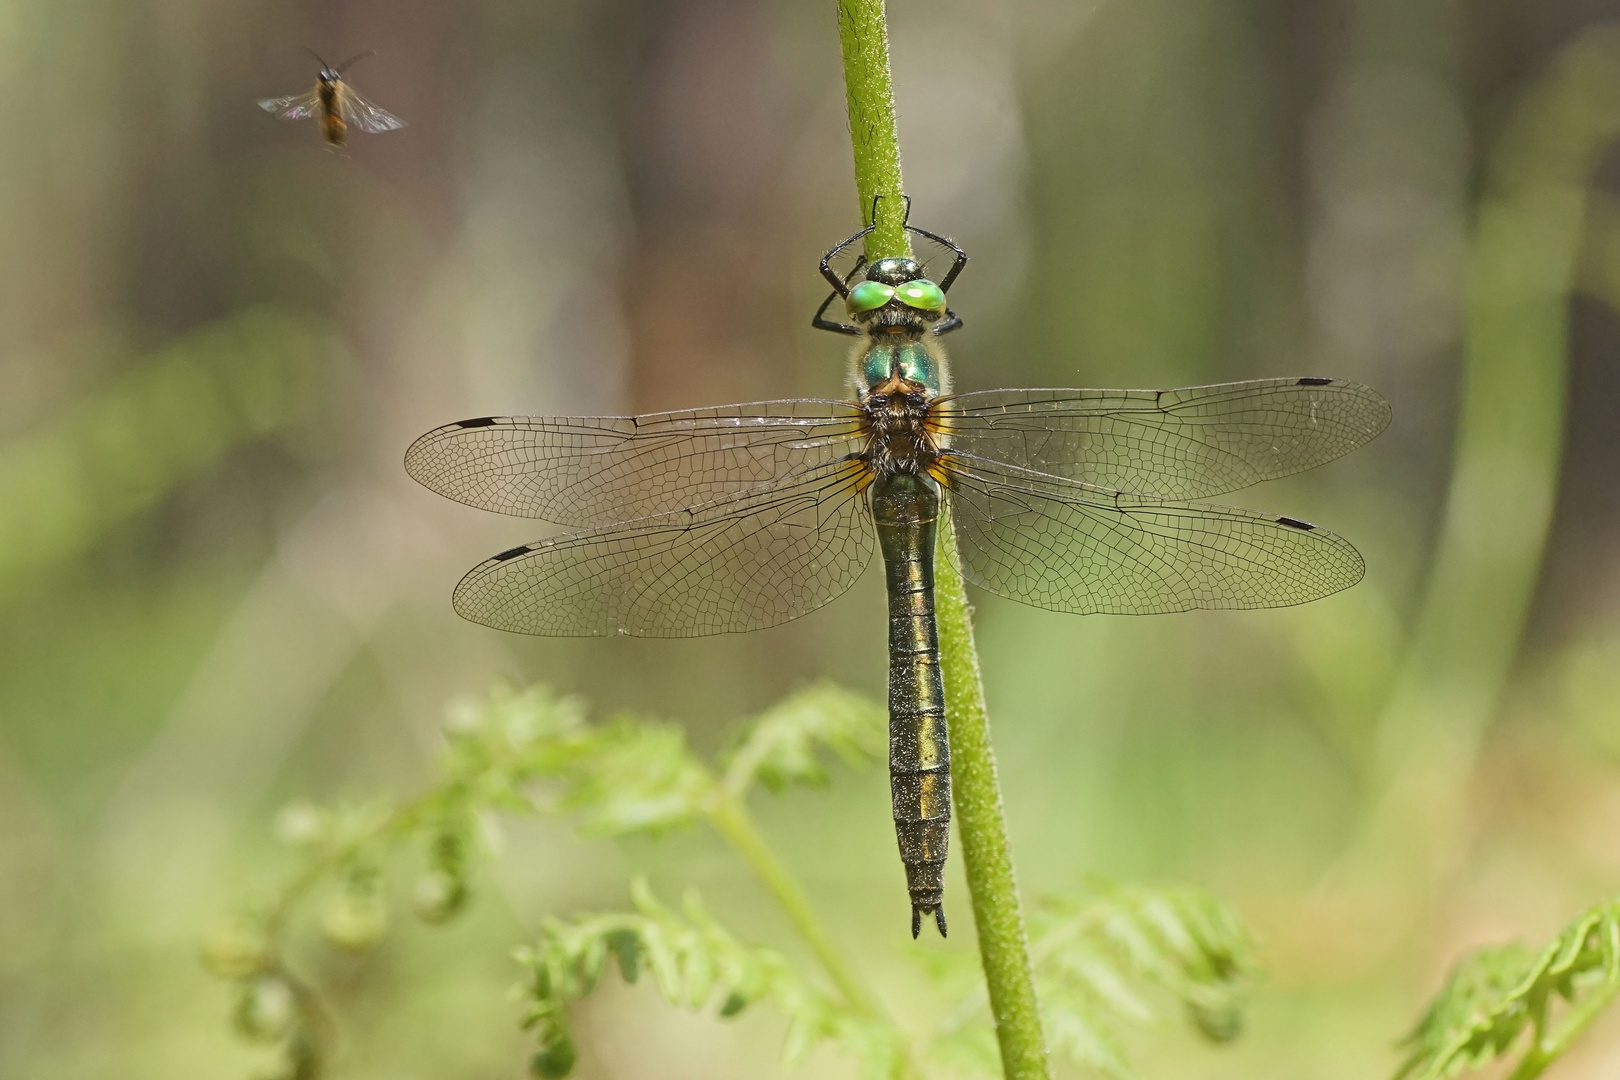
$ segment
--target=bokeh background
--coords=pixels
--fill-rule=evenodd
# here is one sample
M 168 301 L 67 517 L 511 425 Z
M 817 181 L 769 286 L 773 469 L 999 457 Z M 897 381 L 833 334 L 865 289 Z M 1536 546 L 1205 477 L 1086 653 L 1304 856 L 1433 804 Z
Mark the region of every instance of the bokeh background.
M 430 780 L 444 702 L 506 677 L 584 694 L 596 710 L 680 719 L 705 750 L 792 687 L 823 676 L 878 696 L 885 676 L 880 577 L 800 622 L 752 635 L 688 642 L 526 640 L 460 622 L 448 599 L 462 570 L 546 528 L 449 504 L 410 483 L 399 459 L 416 434 L 465 415 L 639 411 L 841 391 L 845 343 L 807 327 L 822 294 L 814 260 L 857 225 L 832 0 L 2 0 L 0 11 L 0 422 L 0 1075 L 27 1079 L 248 1077 L 259 1059 L 229 1033 L 230 990 L 197 963 L 200 937 L 291 865 L 269 824 L 286 801 L 404 795 Z M 974 260 L 952 297 L 968 326 L 950 339 L 958 387 L 1162 385 L 1319 373 L 1376 385 L 1394 403 L 1393 427 L 1355 456 L 1229 500 L 1324 522 L 1359 545 L 1370 571 L 1356 589 L 1298 610 L 1135 619 L 1064 617 L 977 596 L 985 675 L 1022 887 L 1059 892 L 1090 876 L 1205 885 L 1237 907 L 1259 938 L 1267 971 L 1244 1039 L 1212 1051 L 1168 1022 L 1131 1040 L 1144 1077 L 1301 1080 L 1387 1076 L 1401 1035 L 1461 951 L 1485 941 L 1542 941 L 1583 907 L 1620 891 L 1620 222 L 1620 53 L 1616 0 L 1017 0 L 894 0 L 892 48 L 914 220 L 961 240 Z M 514 823 L 467 916 L 443 929 L 400 923 L 372 955 L 346 959 L 312 941 L 301 955 L 333 1005 L 343 1078 L 515 1077 L 525 1065 L 509 952 L 545 914 L 622 906 L 628 873 L 644 870 L 667 896 L 693 883 L 741 933 L 794 948 L 779 913 L 720 843 L 700 832 L 627 847 L 576 840 L 561 826 Z M 910 943 L 882 773 L 837 769 L 831 789 L 761 800 L 756 812 L 839 938 L 917 1031 L 937 1011 L 912 954 L 972 945 L 960 871 L 951 943 Z M 774 1077 L 781 1025 L 763 1010 L 723 1024 L 612 983 L 577 1012 L 584 1077 Z M 371 48 L 353 83 L 411 126 L 328 154 L 312 125 L 279 125 L 254 103 L 314 81 L 306 45 L 333 59 Z M 1610 1020 L 1553 1071 L 1560 1080 L 1620 1073 L 1620 1020 Z M 851 1076 L 849 1063 L 823 1050 L 798 1076 Z

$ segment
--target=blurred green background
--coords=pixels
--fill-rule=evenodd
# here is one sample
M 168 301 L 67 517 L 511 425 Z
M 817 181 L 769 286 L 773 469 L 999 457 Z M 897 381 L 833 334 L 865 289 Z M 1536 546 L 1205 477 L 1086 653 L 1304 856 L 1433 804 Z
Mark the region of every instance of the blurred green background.
M 816 676 L 880 696 L 886 664 L 879 578 L 798 623 L 746 636 L 684 642 L 527 640 L 459 621 L 448 595 L 462 570 L 546 527 L 469 511 L 412 485 L 399 462 L 414 435 L 466 415 L 628 412 L 841 391 L 844 343 L 807 327 L 823 292 L 814 260 L 857 225 L 831 0 L 78 0 L 0 0 L 0 131 L 0 945 L 0 1075 L 27 1079 L 247 1077 L 256 1057 L 228 1033 L 229 990 L 196 962 L 200 936 L 291 864 L 268 824 L 285 801 L 407 793 L 430 779 L 443 702 L 503 676 L 585 694 L 595 708 L 684 720 L 696 746 L 718 749 L 737 722 Z M 1387 1076 L 1401 1035 L 1460 951 L 1486 941 L 1544 939 L 1584 906 L 1620 891 L 1620 156 L 1617 0 L 1020 0 L 893 2 L 894 64 L 914 221 L 959 239 L 974 261 L 952 296 L 968 327 L 950 339 L 958 387 L 1187 384 L 1272 375 L 1331 374 L 1380 387 L 1396 410 L 1390 431 L 1350 459 L 1228 500 L 1314 520 L 1354 540 L 1370 567 L 1357 588 L 1302 609 L 1138 619 L 1059 616 L 976 595 L 985 676 L 1022 888 L 1062 891 L 1089 875 L 1210 887 L 1245 915 L 1268 967 L 1244 1039 L 1210 1051 L 1170 1024 L 1136 1036 L 1132 1054 L 1145 1077 L 1301 1080 Z M 696 831 L 654 845 L 585 844 L 559 826 L 516 823 L 467 917 L 441 930 L 401 924 L 370 957 L 307 948 L 307 973 L 328 992 L 343 1045 L 334 1075 L 357 1078 L 515 1077 L 526 1059 L 509 954 L 544 914 L 623 905 L 628 871 L 644 870 L 667 897 L 694 883 L 732 927 L 791 948 L 784 920 L 717 840 Z M 832 788 L 759 803 L 763 826 L 866 972 L 919 1030 L 936 1008 L 911 953 L 972 944 L 958 867 L 950 944 L 910 941 L 882 774 L 837 770 Z M 613 982 L 577 1012 L 584 1078 L 773 1077 L 781 1024 L 763 1012 L 721 1024 Z M 278 125 L 254 101 L 313 83 L 306 45 L 333 59 L 373 48 L 353 84 L 411 126 L 325 153 L 313 125 Z M 1554 1070 L 1559 1080 L 1620 1074 L 1620 1017 L 1609 1018 Z M 850 1065 L 824 1049 L 797 1076 L 848 1077 Z

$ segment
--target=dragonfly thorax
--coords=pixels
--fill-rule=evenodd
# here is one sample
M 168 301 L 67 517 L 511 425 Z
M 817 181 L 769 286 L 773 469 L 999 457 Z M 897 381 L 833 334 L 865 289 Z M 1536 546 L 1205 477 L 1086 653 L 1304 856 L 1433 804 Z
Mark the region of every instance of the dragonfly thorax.
M 863 399 L 884 384 L 893 380 L 909 383 L 935 394 L 941 392 L 941 359 L 938 345 L 923 335 L 874 333 L 862 341 L 855 351 L 855 378 L 857 391 Z
M 930 425 L 930 402 L 933 395 L 926 387 L 897 378 L 878 386 L 864 401 L 869 444 L 864 456 L 869 469 L 879 476 L 928 474 L 938 459 L 940 450 Z

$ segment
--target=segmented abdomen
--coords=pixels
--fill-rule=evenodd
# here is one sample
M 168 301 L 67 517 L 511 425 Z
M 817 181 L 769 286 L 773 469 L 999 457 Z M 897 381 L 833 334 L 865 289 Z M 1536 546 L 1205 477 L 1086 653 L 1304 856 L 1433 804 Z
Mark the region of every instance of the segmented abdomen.
M 892 811 L 913 909 L 913 933 L 916 937 L 922 915 L 933 913 L 942 936 L 947 931 L 943 908 L 943 871 L 947 856 L 951 807 L 948 735 L 934 611 L 933 558 L 940 498 L 936 484 L 925 477 L 901 474 L 877 479 L 871 487 L 872 509 L 885 564 L 889 609 L 889 670 L 890 760 Z

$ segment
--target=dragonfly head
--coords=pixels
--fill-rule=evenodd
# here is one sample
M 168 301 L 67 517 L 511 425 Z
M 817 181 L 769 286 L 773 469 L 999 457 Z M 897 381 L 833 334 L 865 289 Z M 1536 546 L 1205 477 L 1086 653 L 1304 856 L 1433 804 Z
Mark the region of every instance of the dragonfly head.
M 944 292 L 937 284 L 925 278 L 923 266 L 914 259 L 903 257 L 878 259 L 868 267 L 864 280 L 850 289 L 847 298 L 848 311 L 852 320 L 874 332 L 911 333 L 919 334 L 945 315 L 947 306 Z

